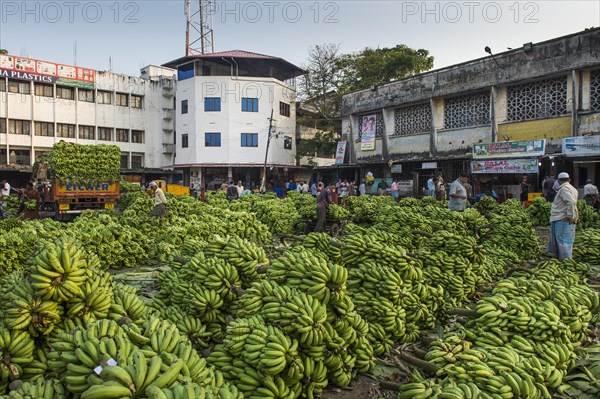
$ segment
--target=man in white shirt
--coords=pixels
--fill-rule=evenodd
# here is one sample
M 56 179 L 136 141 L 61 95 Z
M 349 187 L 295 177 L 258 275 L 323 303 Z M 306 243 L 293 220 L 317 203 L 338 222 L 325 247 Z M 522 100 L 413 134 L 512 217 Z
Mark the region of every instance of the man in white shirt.
M 568 173 L 562 172 L 558 176 L 559 187 L 551 207 L 550 220 L 550 234 L 548 246 L 548 252 L 552 253 L 554 257 L 560 260 L 572 258 L 573 243 L 575 236 L 576 225 L 578 218 L 578 210 L 577 206 L 578 194 L 577 189 L 570 184 L 570 179 Z
M 593 184 L 591 179 L 588 179 L 585 186 L 584 187 L 583 194 L 583 198 L 586 202 L 588 205 L 593 206 L 596 204 L 599 198 L 599 192 L 597 187 Z
M 6 204 L 3 197 L 8 197 L 10 194 L 10 185 L 7 181 L 4 181 L 0 182 L 0 219 L 4 219 L 5 215 L 4 210 L 4 206 L 5 208 Z
M 465 173 L 460 173 L 459 177 L 451 184 L 449 194 L 449 199 L 448 206 L 450 210 L 462 212 L 466 209 L 467 199 L 467 192 L 464 186 L 468 179 L 468 175 Z

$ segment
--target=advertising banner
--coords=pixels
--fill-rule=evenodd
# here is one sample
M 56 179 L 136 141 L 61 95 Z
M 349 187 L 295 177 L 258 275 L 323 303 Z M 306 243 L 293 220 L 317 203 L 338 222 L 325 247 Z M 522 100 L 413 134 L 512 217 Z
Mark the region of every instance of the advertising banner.
M 509 160 L 491 160 L 471 161 L 471 173 L 476 174 L 493 174 L 508 173 L 521 174 L 538 173 L 538 161 L 535 159 L 511 159 Z
M 562 151 L 567 157 L 590 156 L 600 156 L 600 135 L 592 135 L 590 136 L 585 136 L 564 138 L 562 142 Z
M 91 69 L 53 63 L 9 55 L 0 55 L 0 78 L 6 78 L 24 80 L 51 84 L 54 83 L 61 85 L 91 89 L 95 88 L 95 71 Z
M 347 141 L 345 140 L 340 140 L 337 145 L 335 160 L 335 164 L 337 165 L 341 165 L 345 162 L 344 161 L 346 146 Z
M 361 134 L 361 151 L 375 150 L 376 125 L 377 119 L 377 115 L 373 114 L 374 115 L 369 115 L 363 116 L 361 122 L 360 126 Z
M 543 156 L 545 152 L 545 139 L 538 140 L 534 140 L 512 141 L 483 144 L 473 144 L 473 158 L 475 159 L 496 158 L 517 157 L 532 156 L 530 157 Z

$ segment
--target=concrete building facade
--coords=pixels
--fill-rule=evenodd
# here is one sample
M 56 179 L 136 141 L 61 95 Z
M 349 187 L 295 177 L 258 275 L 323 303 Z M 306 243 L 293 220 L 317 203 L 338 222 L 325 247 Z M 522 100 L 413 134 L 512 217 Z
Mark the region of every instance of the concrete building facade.
M 600 158 L 589 152 L 579 160 L 574 160 L 562 151 L 564 138 L 600 134 L 600 29 L 596 28 L 539 43 L 527 43 L 521 48 L 425 73 L 378 87 L 346 95 L 343 100 L 343 137 L 349 140 L 350 163 L 357 166 L 357 177 L 364 176 L 369 169 L 376 175 L 414 181 L 415 192 L 420 192 L 431 174 L 436 170 L 442 172 L 446 181 L 453 181 L 460 171 L 469 171 L 473 157 L 473 146 L 480 144 L 526 140 L 545 140 L 545 154 L 537 158 L 540 180 L 546 173 L 565 170 L 572 172 L 575 185 L 585 184 L 585 179 L 600 180 Z M 361 134 L 365 117 L 375 116 L 377 122 L 374 149 L 361 149 Z M 511 191 L 517 190 L 520 175 L 500 177 L 500 183 Z
M 295 137 L 296 121 L 295 108 L 296 92 L 292 80 L 303 71 L 282 59 L 265 55 L 236 50 L 180 58 L 163 65 L 177 70 L 176 109 L 176 158 L 171 167 L 183 170 L 185 183 L 211 190 L 219 187 L 223 181 L 241 180 L 246 187 L 257 188 L 262 180 L 265 155 L 269 180 L 284 179 L 289 170 L 295 166 Z
M 0 64 L 0 168 L 5 176 L 16 171 L 29 172 L 37 157 L 52 148 L 53 144 L 61 140 L 83 144 L 117 144 L 122 150 L 121 168 L 124 173 L 135 173 L 143 170 L 159 172 L 161 167 L 174 163 L 174 100 L 175 88 L 174 71 L 163 67 L 149 66 L 143 69 L 141 78 L 128 76 L 105 71 L 86 70 L 88 80 L 64 79 L 51 75 L 53 65 L 78 71 L 84 68 L 63 66 L 43 61 L 32 60 L 38 65 L 51 65 L 41 73 L 37 69 L 28 74 L 20 71 L 29 59 L 4 55 Z

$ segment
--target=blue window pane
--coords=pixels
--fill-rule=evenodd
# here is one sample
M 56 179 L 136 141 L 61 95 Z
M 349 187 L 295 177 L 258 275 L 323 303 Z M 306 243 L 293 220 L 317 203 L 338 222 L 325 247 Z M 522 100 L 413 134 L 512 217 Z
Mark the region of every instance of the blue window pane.
M 205 97 L 205 112 L 214 111 L 221 111 L 221 98 L 215 97 Z
M 256 133 L 242 133 L 241 136 L 241 146 L 244 147 L 258 147 L 258 134 Z
M 188 79 L 194 77 L 194 63 L 189 63 L 178 67 L 178 79 L 179 81 Z
M 221 133 L 205 133 L 205 146 L 208 147 L 220 147 L 221 145 Z
M 242 98 L 242 112 L 258 112 L 258 98 Z

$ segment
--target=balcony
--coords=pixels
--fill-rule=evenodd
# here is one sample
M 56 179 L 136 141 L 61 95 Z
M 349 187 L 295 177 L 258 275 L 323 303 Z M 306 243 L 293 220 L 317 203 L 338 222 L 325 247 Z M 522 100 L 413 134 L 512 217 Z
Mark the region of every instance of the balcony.
M 163 109 L 163 120 L 172 120 L 174 116 L 174 110 L 170 109 Z
M 168 143 L 163 143 L 163 149 L 162 153 L 165 154 L 170 154 L 174 153 L 174 144 Z
M 172 79 L 162 78 L 161 79 L 161 86 L 163 89 L 163 91 L 168 91 L 173 90 L 174 86 L 174 82 Z

